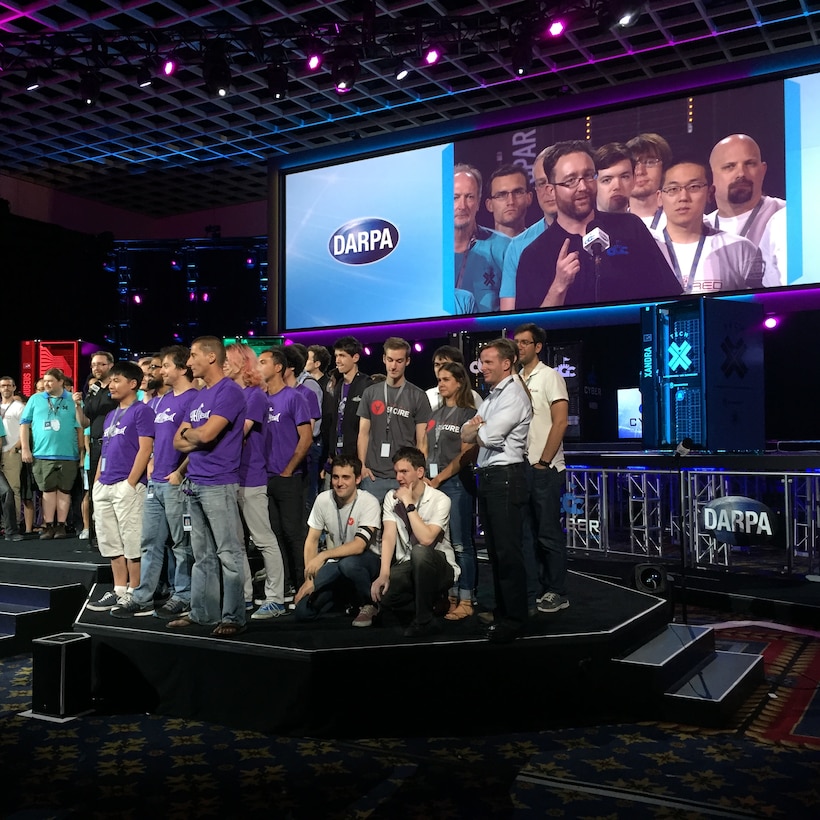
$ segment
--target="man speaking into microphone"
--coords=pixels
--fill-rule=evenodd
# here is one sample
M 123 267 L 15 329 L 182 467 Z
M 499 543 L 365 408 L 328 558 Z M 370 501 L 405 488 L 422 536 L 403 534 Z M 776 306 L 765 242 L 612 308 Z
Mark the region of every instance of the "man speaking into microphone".
M 522 251 L 516 278 L 516 309 L 654 299 L 673 297 L 681 293 L 681 286 L 643 222 L 635 215 L 599 212 L 595 210 L 597 191 L 596 171 L 591 147 L 584 141 L 562 141 L 550 147 L 544 157 L 544 167 L 549 185 L 554 189 L 557 212 L 554 224 Z

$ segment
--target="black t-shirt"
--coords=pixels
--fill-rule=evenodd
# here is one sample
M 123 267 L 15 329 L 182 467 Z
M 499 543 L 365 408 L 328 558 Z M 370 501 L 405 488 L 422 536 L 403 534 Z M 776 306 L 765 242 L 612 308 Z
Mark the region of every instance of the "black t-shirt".
M 516 276 L 516 308 L 539 308 L 555 278 L 555 269 L 559 254 L 566 239 L 570 239 L 569 251 L 579 251 L 581 268 L 566 294 L 565 305 L 573 305 L 670 298 L 681 294 L 681 286 L 644 223 L 634 214 L 610 214 L 595 211 L 593 223 L 609 235 L 610 246 L 601 256 L 597 272 L 595 259 L 582 248 L 582 235 L 568 233 L 556 222 L 524 249 L 521 255 Z

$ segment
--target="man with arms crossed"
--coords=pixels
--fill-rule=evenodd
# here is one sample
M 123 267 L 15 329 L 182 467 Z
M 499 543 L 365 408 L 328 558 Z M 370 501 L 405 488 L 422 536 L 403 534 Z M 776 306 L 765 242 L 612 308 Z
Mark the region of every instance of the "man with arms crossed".
M 212 336 L 203 336 L 193 340 L 188 364 L 194 378 L 202 379 L 205 385 L 193 401 L 188 415 L 174 435 L 174 448 L 188 456 L 187 482 L 184 490 L 190 502 L 191 539 L 194 561 L 191 577 L 191 614 L 167 622 L 170 628 L 184 628 L 197 624 L 217 624 L 211 633 L 213 637 L 231 638 L 245 631 L 244 576 L 242 530 L 237 498 L 245 411 L 245 401 L 241 387 L 224 375 L 225 349 L 221 340 Z
M 527 440 L 532 413 L 532 404 L 520 379 L 514 373 L 517 356 L 516 347 L 510 339 L 498 338 L 481 349 L 480 360 L 483 376 L 490 393 L 478 409 L 477 414 L 462 426 L 462 441 L 480 446 L 477 465 L 480 520 L 484 526 L 485 542 L 492 566 L 495 596 L 495 609 L 488 637 L 492 642 L 510 642 L 523 633 L 528 613 L 526 568 L 522 546 L 524 513 L 528 501 L 526 455 Z

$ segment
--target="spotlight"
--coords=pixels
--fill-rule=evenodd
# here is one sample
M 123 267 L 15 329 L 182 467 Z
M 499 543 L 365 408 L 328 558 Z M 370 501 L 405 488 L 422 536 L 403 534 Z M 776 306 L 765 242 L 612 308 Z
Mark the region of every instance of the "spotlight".
M 98 100 L 100 93 L 100 79 L 96 72 L 88 71 L 82 74 L 80 81 L 80 96 L 83 102 L 89 106 L 94 105 Z
M 143 65 L 139 67 L 137 74 L 137 83 L 140 88 L 148 87 L 152 85 L 153 80 L 151 71 L 147 65 Z
M 422 55 L 423 63 L 427 66 L 432 66 L 438 63 L 442 57 L 443 51 L 439 45 L 435 44 L 430 44 L 424 51 Z
M 142 296 L 139 294 L 134 294 L 132 298 L 133 298 L 133 302 L 138 305 L 142 304 Z
M 409 75 L 409 70 L 402 58 L 398 58 L 393 65 L 392 72 L 396 81 L 401 82 Z
M 662 596 L 666 594 L 668 586 L 668 581 L 666 572 L 663 566 L 645 563 L 636 565 L 633 569 L 633 586 L 640 592 L 656 596 Z
M 413 346 L 414 351 L 417 353 L 421 353 L 423 349 L 423 347 L 422 343 L 418 342 L 416 342 Z
M 564 20 L 560 19 L 556 19 L 551 21 L 547 29 L 547 32 L 551 37 L 556 38 L 562 35 L 566 29 L 566 24 Z
M 266 70 L 266 78 L 268 90 L 271 96 L 275 99 L 282 99 L 287 96 L 288 84 L 288 70 L 286 65 L 270 65 Z
M 522 76 L 527 73 L 531 67 L 533 55 L 532 44 L 530 37 L 525 34 L 515 36 L 511 34 L 510 39 L 510 53 L 511 65 L 514 73 L 518 76 Z
M 355 54 L 341 52 L 336 54 L 332 71 L 332 78 L 335 89 L 338 94 L 345 94 L 351 91 L 359 75 L 360 68 L 358 60 Z
M 175 59 L 171 55 L 164 60 L 162 68 L 163 73 L 166 77 L 170 77 L 176 72 L 178 65 Z
M 779 322 L 778 318 L 773 315 L 768 315 L 764 321 L 764 325 L 768 330 L 774 329 L 778 326 Z
M 30 92 L 38 89 L 41 85 L 38 73 L 36 69 L 31 69 L 26 76 L 25 82 L 26 90 Z
M 305 50 L 307 61 L 307 68 L 311 71 L 317 71 L 321 68 L 323 57 L 321 46 L 317 41 L 311 40 L 308 44 Z
M 633 26 L 637 21 L 643 11 L 644 3 L 639 0 L 610 0 L 606 13 L 608 20 L 606 21 L 610 27 L 615 26 L 619 28 L 627 28 Z
M 231 82 L 231 72 L 224 51 L 224 47 L 221 41 L 216 41 L 207 47 L 203 61 L 202 70 L 206 88 L 209 93 L 221 97 L 227 96 Z

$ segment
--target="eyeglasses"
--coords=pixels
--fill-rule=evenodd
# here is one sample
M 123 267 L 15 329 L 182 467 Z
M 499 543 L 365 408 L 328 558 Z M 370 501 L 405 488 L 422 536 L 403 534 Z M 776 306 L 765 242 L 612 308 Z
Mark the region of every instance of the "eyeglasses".
M 527 193 L 526 189 L 522 188 L 518 188 L 511 191 L 500 191 L 491 195 L 491 199 L 498 201 L 505 201 L 511 197 L 518 199 L 523 198 Z
M 597 173 L 589 173 L 576 177 L 572 177 L 565 181 L 552 183 L 552 184 L 571 190 L 575 190 L 583 179 L 585 185 L 589 185 L 597 179 Z
M 634 164 L 635 166 L 642 165 L 646 168 L 653 168 L 658 166 L 662 161 L 658 158 L 647 158 L 643 159 L 636 159 Z
M 673 185 L 661 189 L 662 193 L 668 196 L 673 197 L 679 195 L 681 191 L 685 189 L 690 194 L 695 194 L 704 188 L 708 187 L 708 183 L 691 183 L 684 186 Z
M 516 339 L 515 344 L 520 347 L 521 346 L 527 347 L 535 344 L 535 342 L 530 340 L 522 339 Z
M 154 370 L 161 369 L 161 365 L 160 365 L 153 364 L 149 365 L 149 370 Z

